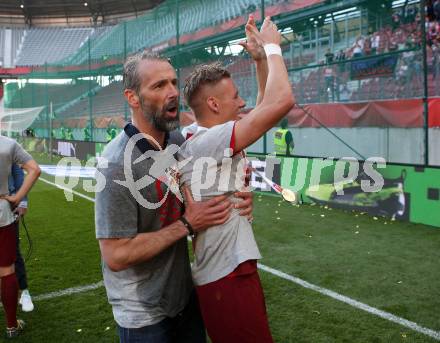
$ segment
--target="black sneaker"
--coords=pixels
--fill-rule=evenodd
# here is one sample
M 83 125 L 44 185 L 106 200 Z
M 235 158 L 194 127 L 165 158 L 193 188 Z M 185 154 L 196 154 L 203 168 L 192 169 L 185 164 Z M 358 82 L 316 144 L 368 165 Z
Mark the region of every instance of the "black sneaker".
M 25 322 L 23 320 L 17 319 L 17 326 L 15 327 L 10 328 L 6 328 L 6 337 L 7 339 L 14 338 L 20 335 L 20 334 L 23 330 L 25 326 Z

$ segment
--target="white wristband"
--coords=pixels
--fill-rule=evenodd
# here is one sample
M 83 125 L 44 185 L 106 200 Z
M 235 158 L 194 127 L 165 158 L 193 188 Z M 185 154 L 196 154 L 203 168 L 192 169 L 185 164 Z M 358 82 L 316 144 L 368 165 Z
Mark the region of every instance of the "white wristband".
M 271 43 L 269 44 L 267 44 L 263 47 L 265 51 L 267 57 L 271 55 L 277 55 L 282 56 L 282 51 L 279 45 Z

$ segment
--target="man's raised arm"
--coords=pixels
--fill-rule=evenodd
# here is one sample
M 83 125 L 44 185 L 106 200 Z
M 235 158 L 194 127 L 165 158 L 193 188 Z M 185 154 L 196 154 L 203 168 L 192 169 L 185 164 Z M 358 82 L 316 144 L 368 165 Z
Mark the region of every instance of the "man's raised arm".
M 268 74 L 268 67 L 266 55 L 263 46 L 259 44 L 254 34 L 254 30 L 257 30 L 255 20 L 253 15 L 250 15 L 247 23 L 245 28 L 246 36 L 246 41 L 240 43 L 249 54 L 255 62 L 258 87 L 258 91 L 256 101 L 256 105 L 258 105 L 263 101 L 264 95 Z
M 246 28 L 255 38 L 260 45 L 263 46 L 266 52 L 268 69 L 268 75 L 264 95 L 261 102 L 248 114 L 242 119 L 237 122 L 235 129 L 235 151 L 241 151 L 256 141 L 267 131 L 277 123 L 281 118 L 285 116 L 294 105 L 295 101 L 284 61 L 280 50 L 281 35 L 278 31 L 277 27 L 267 16 L 259 33 L 257 29 L 254 25 L 247 25 Z

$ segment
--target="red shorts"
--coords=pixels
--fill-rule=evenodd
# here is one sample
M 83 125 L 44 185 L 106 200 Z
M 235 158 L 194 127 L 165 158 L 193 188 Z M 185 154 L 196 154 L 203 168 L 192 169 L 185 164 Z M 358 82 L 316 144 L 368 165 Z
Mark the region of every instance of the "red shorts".
M 238 266 L 232 273 L 221 279 L 208 284 L 196 287 L 202 314 L 209 336 L 213 343 L 272 343 L 273 341 L 269 327 L 263 291 L 257 270 L 257 266 L 256 261 L 246 261 Z
M 14 264 L 16 259 L 16 223 L 13 223 L 7 226 L 0 227 L 0 267 L 6 267 L 10 266 Z

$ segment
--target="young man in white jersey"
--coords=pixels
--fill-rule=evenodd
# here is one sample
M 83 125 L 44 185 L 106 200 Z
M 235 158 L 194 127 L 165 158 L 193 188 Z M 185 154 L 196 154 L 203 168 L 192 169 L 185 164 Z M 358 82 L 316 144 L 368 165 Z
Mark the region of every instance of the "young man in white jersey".
M 276 26 L 270 19 L 266 18 L 259 33 L 251 16 L 246 26 L 247 42 L 243 44 L 256 63 L 259 91 L 256 107 L 240 121 L 238 115 L 245 104 L 231 78 L 229 72 L 219 64 L 205 65 L 196 69 L 187 80 L 184 92 L 188 104 L 194 112 L 199 126 L 197 132 L 180 147 L 179 160 L 188 162 L 179 169 L 181 185 L 189 186 L 195 200 L 204 200 L 220 194 L 231 194 L 235 191 L 245 189 L 246 162 L 243 150 L 257 140 L 287 114 L 295 103 L 280 47 L 281 36 Z M 257 271 L 256 260 L 261 257 L 253 235 L 251 224 L 234 210 L 229 220 L 225 223 L 195 236 L 195 259 L 192 272 L 200 302 L 203 318 L 210 337 L 213 343 L 234 342 L 244 343 L 249 342 L 273 342 L 268 323 L 263 292 Z

